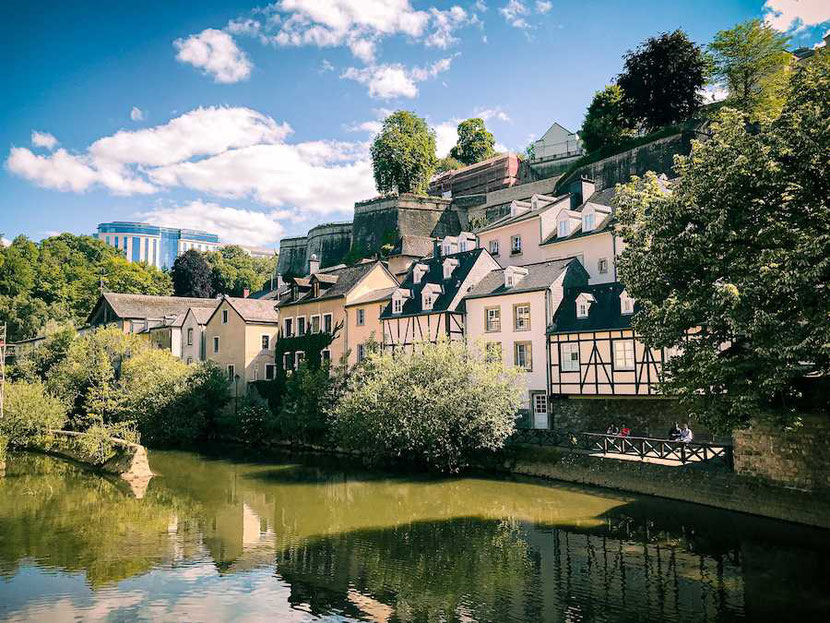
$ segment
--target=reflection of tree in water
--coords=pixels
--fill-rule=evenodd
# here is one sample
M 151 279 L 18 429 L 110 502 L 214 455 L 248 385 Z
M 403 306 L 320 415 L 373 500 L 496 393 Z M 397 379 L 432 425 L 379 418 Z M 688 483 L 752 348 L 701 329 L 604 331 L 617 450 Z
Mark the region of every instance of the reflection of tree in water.
M 87 581 L 94 587 L 113 582 L 144 572 L 161 562 L 172 560 L 174 556 L 188 556 L 198 543 L 197 539 L 182 538 L 188 532 L 184 517 L 193 516 L 193 507 L 168 490 L 151 485 L 144 499 L 135 499 L 126 484 L 95 476 L 70 463 L 39 455 L 25 453 L 15 455 L 9 463 L 5 478 L 0 479 L 0 575 L 11 578 L 22 559 L 34 559 L 41 566 L 86 572 Z M 168 529 L 174 523 L 179 545 L 172 544 Z

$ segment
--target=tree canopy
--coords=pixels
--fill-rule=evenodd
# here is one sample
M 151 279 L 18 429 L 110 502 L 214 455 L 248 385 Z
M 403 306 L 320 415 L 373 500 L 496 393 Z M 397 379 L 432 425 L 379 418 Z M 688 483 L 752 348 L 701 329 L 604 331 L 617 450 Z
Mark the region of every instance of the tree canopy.
M 688 409 L 718 431 L 746 424 L 752 416 L 773 411 L 785 419 L 794 417 L 801 379 L 809 374 L 828 375 L 830 366 L 830 138 L 830 55 L 818 54 L 793 73 L 781 117 L 757 130 L 743 113 L 726 107 L 713 127 L 710 140 L 694 143 L 690 156 L 677 158 L 678 180 L 664 193 L 653 175 L 627 184 L 618 195 L 618 213 L 626 246 L 619 263 L 622 281 L 643 306 L 632 321 L 649 345 L 681 349 L 667 366 L 666 390 L 677 394 Z
M 728 104 L 746 113 L 755 119 L 771 120 L 778 116 L 784 104 L 786 88 L 792 62 L 791 56 L 786 48 L 789 38 L 759 20 L 749 20 L 730 29 L 719 31 L 709 46 L 713 67 L 713 76 L 717 82 L 728 90 Z
M 187 251 L 176 259 L 171 270 L 171 276 L 175 296 L 209 298 L 214 295 L 213 278 L 212 271 L 205 258 L 204 254 L 197 250 L 193 249 Z
M 434 131 L 429 128 L 425 120 L 408 111 L 400 110 L 390 115 L 384 120 L 382 129 L 372 142 L 371 151 L 375 183 L 379 192 L 383 194 L 394 193 L 416 193 L 425 192 L 436 166 L 436 144 Z
M 81 236 L 65 233 L 36 243 L 23 236 L 18 236 L 9 246 L 0 248 L 0 316 L 8 323 L 10 341 L 34 337 L 50 320 L 60 323 L 70 322 L 81 325 L 98 299 L 101 283 L 106 290 L 115 292 L 168 295 L 172 292 L 170 277 L 156 268 L 143 263 L 129 263 L 120 251 L 90 236 Z
M 624 69 L 617 79 L 617 83 L 623 92 L 623 102 L 630 125 L 641 125 L 650 131 L 689 119 L 702 105 L 701 89 L 706 83 L 707 62 L 701 47 L 690 41 L 684 30 L 678 29 L 671 33 L 665 33 L 648 39 L 635 50 L 627 52 L 624 57 Z
M 591 103 L 588 108 L 580 133 L 581 138 L 587 151 L 591 152 L 606 146 L 618 145 L 624 138 L 634 135 L 634 131 L 629 125 L 623 104 L 623 90 L 617 85 L 608 85 L 602 90 L 595 93 Z
M 266 286 L 275 272 L 277 263 L 277 255 L 266 258 L 254 258 L 241 247 L 236 245 L 227 245 L 215 251 L 209 251 L 204 255 L 212 274 L 212 286 L 215 293 L 233 296 L 243 296 L 245 290 L 255 292 Z
M 494 136 L 486 129 L 484 120 L 480 118 L 470 118 L 458 124 L 457 130 L 458 134 L 457 144 L 450 151 L 449 156 L 466 165 L 471 165 L 489 158 L 495 155 L 494 147 L 495 143 Z

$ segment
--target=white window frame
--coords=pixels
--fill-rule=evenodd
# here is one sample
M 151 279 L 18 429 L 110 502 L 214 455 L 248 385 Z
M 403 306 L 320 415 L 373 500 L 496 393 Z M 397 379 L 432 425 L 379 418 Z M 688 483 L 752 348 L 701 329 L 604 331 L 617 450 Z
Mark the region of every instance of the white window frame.
M 636 351 L 633 339 L 618 339 L 612 341 L 613 351 L 613 367 L 615 371 L 634 371 L 636 360 L 635 355 Z
M 323 315 L 323 319 L 322 330 L 327 333 L 331 333 L 333 329 L 333 316 L 330 312 Z
M 395 297 L 392 301 L 392 314 L 402 314 L 403 301 L 402 297 Z
M 220 337 L 218 336 L 214 336 L 213 339 L 213 354 L 218 354 L 220 351 Z
M 270 335 L 268 334 L 261 334 L 261 350 L 269 350 L 270 348 L 271 342 Z
M 285 352 L 283 355 L 283 369 L 286 371 L 293 370 L 293 366 L 294 358 L 293 353 L 289 352 Z
M 630 315 L 634 313 L 634 306 L 635 302 L 634 298 L 627 295 L 627 293 L 623 292 L 620 297 L 621 309 L 621 315 Z
M 307 334 L 308 329 L 306 321 L 306 316 L 296 316 L 296 336 L 302 336 Z M 302 330 L 300 329 L 301 319 L 302 321 Z
M 485 332 L 491 333 L 500 332 L 501 330 L 501 306 L 485 307 Z M 495 312 L 495 316 L 491 317 L 491 312 Z
M 514 331 L 517 332 L 529 331 L 531 328 L 531 306 L 529 302 L 527 303 L 518 303 L 513 305 L 513 319 Z M 520 326 L 519 308 L 527 307 L 526 323 L 524 326 Z
M 365 326 L 365 309 L 360 308 L 356 310 L 356 326 Z
M 330 362 L 331 360 L 331 350 L 328 348 L 321 350 L 321 363 Z
M 294 363 L 295 369 L 299 369 L 300 364 L 305 360 L 305 351 L 296 351 L 294 354 Z
M 519 367 L 524 372 L 533 372 L 532 349 L 532 341 L 515 341 L 513 349 L 514 353 L 514 366 Z M 527 349 L 525 365 L 521 365 L 519 361 L 519 350 L 521 346 Z
M 284 321 L 283 331 L 284 337 L 293 337 L 294 322 L 294 318 L 285 318 Z
M 560 370 L 563 372 L 580 372 L 580 351 L 578 342 L 564 342 L 560 344 Z M 575 359 L 571 356 L 575 354 L 576 355 Z
M 186 337 L 187 345 L 192 347 L 193 343 L 193 329 L 194 328 L 191 327 L 187 328 Z
M 422 293 L 422 309 L 425 311 L 430 311 L 434 308 L 435 297 L 434 293 L 430 291 L 426 291 Z
M 313 315 L 309 316 L 309 330 L 311 334 L 319 333 L 321 329 L 321 317 L 318 313 Z M 315 318 L 316 319 L 317 326 L 315 331 Z
M 489 241 L 489 253 L 493 256 L 498 256 L 499 254 L 499 241 L 497 240 L 493 240 Z
M 582 215 L 582 227 L 583 231 L 588 232 L 594 230 L 596 225 L 596 216 L 594 212 L 590 212 Z
M 560 219 L 557 224 L 557 238 L 563 238 L 568 236 L 570 232 L 569 223 L 567 218 L 563 219 Z
M 522 239 L 521 235 L 512 235 L 511 238 L 511 255 L 516 255 L 521 254 L 523 250 L 522 245 Z
M 534 415 L 539 414 L 543 414 L 547 415 L 548 413 L 547 397 L 545 393 L 539 392 L 534 392 L 532 395 L 532 408 Z M 541 403 L 542 410 L 538 410 Z
M 266 363 L 265 366 L 265 373 L 264 380 L 273 380 L 276 376 L 276 364 Z

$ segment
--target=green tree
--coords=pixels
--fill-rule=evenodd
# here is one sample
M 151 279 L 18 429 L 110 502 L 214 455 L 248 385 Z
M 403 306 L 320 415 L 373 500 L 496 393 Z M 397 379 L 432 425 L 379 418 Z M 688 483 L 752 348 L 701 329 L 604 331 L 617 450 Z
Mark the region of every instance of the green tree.
M 713 76 L 717 82 L 728 90 L 728 105 L 747 113 L 752 119 L 771 120 L 778 116 L 784 104 L 788 79 L 792 62 L 791 56 L 787 49 L 789 38 L 758 19 L 738 24 L 734 28 L 718 31 L 709 47 L 713 63 Z
M 455 170 L 465 167 L 464 163 L 458 160 L 451 156 L 447 156 L 438 160 L 436 166 L 435 173 L 442 173 L 453 170 Z
M 701 48 L 690 40 L 683 30 L 679 29 L 671 33 L 665 33 L 648 39 L 635 50 L 627 52 L 624 58 L 624 72 L 617 77 L 617 83 L 623 92 L 623 103 L 630 126 L 642 125 L 650 131 L 689 119 L 702 105 L 701 90 L 706 81 L 707 61 Z
M 187 251 L 176 259 L 171 270 L 171 276 L 175 296 L 204 298 L 211 298 L 214 294 L 212 282 L 212 271 L 205 258 L 204 254 L 197 250 L 192 249 Z
M 211 270 L 212 276 L 212 285 L 214 292 L 234 296 L 243 296 L 246 289 L 252 292 L 262 289 L 270 280 L 276 269 L 277 257 L 263 258 L 254 258 L 238 245 L 227 245 L 216 251 L 206 252 L 205 258 Z
M 5 437 L 11 447 L 22 447 L 47 434 L 50 430 L 61 429 L 66 419 L 66 407 L 61 401 L 48 393 L 40 381 L 29 382 L 18 381 L 5 384 L 4 416 L 0 421 L 0 436 Z
M 495 141 L 494 136 L 486 129 L 484 120 L 480 118 L 470 118 L 458 124 L 457 130 L 458 134 L 457 144 L 450 151 L 450 156 L 466 165 L 471 165 L 491 157 L 496 154 L 494 150 Z
M 606 146 L 618 145 L 626 138 L 633 136 L 634 130 L 630 127 L 623 105 L 623 91 L 618 85 L 607 85 L 604 89 L 595 93 L 586 113 L 580 133 L 581 138 L 587 151 L 591 152 Z
M 620 274 L 628 290 L 643 306 L 632 321 L 647 343 L 659 347 L 678 347 L 681 353 L 669 362 L 665 391 L 677 394 L 685 406 L 715 429 L 725 431 L 744 424 L 753 416 L 772 411 L 786 420 L 796 416 L 800 377 L 809 374 L 821 376 L 830 372 L 830 172 L 830 55 L 817 55 L 794 73 L 781 116 L 759 132 L 748 129 L 746 115 L 727 107 L 713 126 L 711 140 L 694 143 L 691 155 L 677 159 L 678 180 L 666 194 L 652 175 L 624 186 L 618 196 L 618 214 L 626 247 L 620 259 Z
M 433 470 L 454 473 L 469 465 L 478 454 L 499 450 L 514 430 L 517 413 L 524 393 L 519 374 L 515 369 L 504 370 L 500 362 L 489 362 L 478 349 L 467 350 L 465 343 L 443 341 L 436 344 L 420 344 L 413 353 L 388 354 L 375 348 L 349 378 L 345 392 L 333 409 L 333 428 L 336 445 L 362 452 L 368 460 L 408 462 Z
M 375 183 L 378 190 L 381 194 L 398 193 L 418 193 L 425 192 L 436 165 L 435 145 L 435 132 L 429 128 L 425 120 L 408 111 L 401 110 L 390 115 L 384 120 L 382 129 L 372 142 L 371 151 Z

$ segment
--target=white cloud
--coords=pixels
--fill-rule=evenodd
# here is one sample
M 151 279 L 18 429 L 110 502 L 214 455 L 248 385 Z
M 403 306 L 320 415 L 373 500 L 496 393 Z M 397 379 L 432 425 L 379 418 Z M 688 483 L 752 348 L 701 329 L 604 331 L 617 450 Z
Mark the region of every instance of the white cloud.
M 335 67 L 334 66 L 331 62 L 326 59 L 325 59 L 321 62 L 320 69 L 320 73 L 324 73 L 332 71 L 334 71 Z
M 435 8 L 430 9 L 430 13 L 432 24 L 432 32 L 425 38 L 425 45 L 429 47 L 436 47 L 445 49 L 458 42 L 458 39 L 454 35 L 455 30 L 467 24 L 477 21 L 477 18 L 469 16 L 467 12 L 461 7 L 456 5 L 447 10 L 442 11 Z
M 360 142 L 313 141 L 291 144 L 284 142 L 292 130 L 289 125 L 247 108 L 199 108 L 155 127 L 132 131 L 121 131 L 97 140 L 82 153 L 76 155 L 61 148 L 47 156 L 38 155 L 26 148 L 12 148 L 5 164 L 10 171 L 41 186 L 64 191 L 82 192 L 99 187 L 121 195 L 158 193 L 175 186 L 215 196 L 253 199 L 265 205 L 288 209 L 297 214 L 348 214 L 354 202 L 375 195 L 367 144 Z
M 32 146 L 45 148 L 51 151 L 57 146 L 58 140 L 52 134 L 45 132 L 33 131 L 31 135 Z
M 436 155 L 440 158 L 447 156 L 451 148 L 456 144 L 458 139 L 457 128 L 459 120 L 453 119 L 433 126 L 436 136 Z
M 499 10 L 509 25 L 516 28 L 523 29 L 529 28 L 530 24 L 527 22 L 526 17 L 530 12 L 526 5 L 520 0 L 510 0 L 507 4 Z
M 487 7 L 486 3 L 482 0 L 476 0 L 475 4 L 474 5 L 476 9 L 480 12 L 486 12 L 488 7 Z
M 197 35 L 192 35 L 186 39 L 177 39 L 174 44 L 178 51 L 176 59 L 181 62 L 190 64 L 213 76 L 216 83 L 233 83 L 245 80 L 249 77 L 253 66 L 244 52 L 239 49 L 233 39 L 228 33 L 214 29 L 206 29 Z
M 537 0 L 535 4 L 536 12 L 540 14 L 545 14 L 549 12 L 553 8 L 553 4 L 551 1 L 541 0 Z
M 381 131 L 383 123 L 379 120 L 370 120 L 368 121 L 351 123 L 345 127 L 345 130 L 349 132 L 365 132 L 374 135 Z
M 264 246 L 278 241 L 285 233 L 281 220 L 291 218 L 291 213 L 284 210 L 273 210 L 266 212 L 229 207 L 199 200 L 194 200 L 182 205 L 158 207 L 151 210 L 140 212 L 135 215 L 140 220 L 166 227 L 185 228 L 216 232 L 221 232 L 221 238 L 223 242 L 256 246 Z
M 248 18 L 246 19 L 239 18 L 239 19 L 229 21 L 226 27 L 227 32 L 237 35 L 252 36 L 259 36 L 262 32 L 262 26 L 261 22 L 255 19 Z
M 709 103 L 722 101 L 728 97 L 728 89 L 724 87 L 716 85 L 708 85 L 699 92 L 703 96 L 704 102 Z
M 510 122 L 511 119 L 507 113 L 499 107 L 494 108 L 477 108 L 475 111 L 473 116 L 481 118 L 486 122 L 492 119 L 504 122 Z
M 134 121 L 141 121 L 145 119 L 145 112 L 137 107 L 133 106 L 130 112 L 130 118 Z
M 784 32 L 801 30 L 807 27 L 814 26 L 830 21 L 830 2 L 826 0 L 767 0 L 763 7 L 766 22 L 776 29 Z
M 341 74 L 341 78 L 353 80 L 368 87 L 369 97 L 383 99 L 391 99 L 399 97 L 414 98 L 418 93 L 417 83 L 422 82 L 434 77 L 450 68 L 453 57 L 448 57 L 437 61 L 428 67 L 422 68 L 416 67 L 408 68 L 401 64 L 389 64 L 375 65 L 360 69 L 353 67 L 348 68 Z

